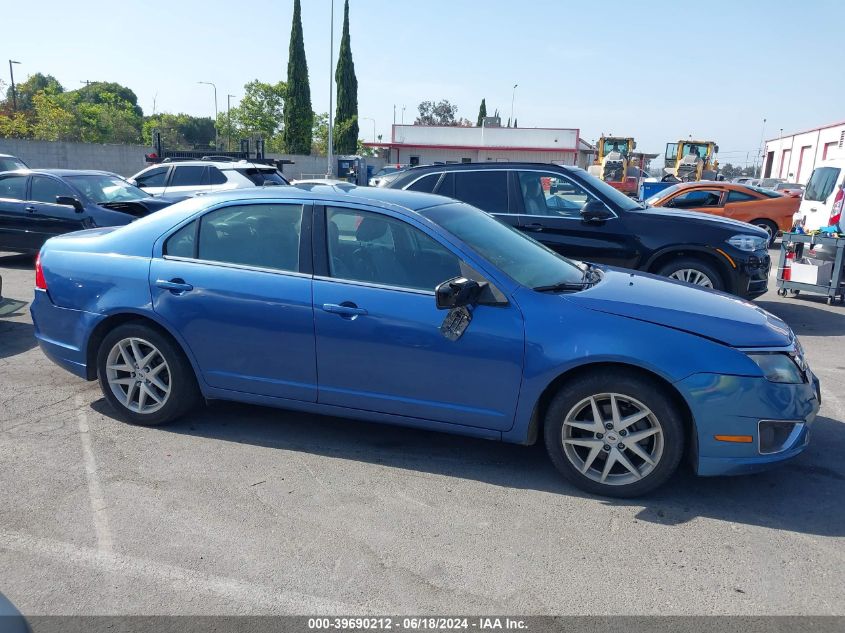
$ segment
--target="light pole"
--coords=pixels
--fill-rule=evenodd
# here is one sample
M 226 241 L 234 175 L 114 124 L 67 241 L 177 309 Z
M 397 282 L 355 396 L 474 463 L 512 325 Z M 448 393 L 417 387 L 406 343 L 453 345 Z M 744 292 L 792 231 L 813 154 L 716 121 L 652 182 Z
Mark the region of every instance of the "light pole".
M 334 0 L 331 0 L 330 21 L 330 30 L 329 79 L 330 92 L 329 97 L 327 157 L 327 178 L 331 178 L 334 173 L 332 162 L 333 162 L 333 93 L 334 89 L 333 74 L 333 38 L 334 16 Z
M 515 91 L 518 86 L 518 84 L 514 84 L 513 87 L 512 94 L 511 115 L 510 120 L 513 121 L 514 111 L 514 107 Z
M 213 82 L 203 81 L 198 81 L 197 84 L 212 85 L 214 92 L 214 106 L 215 118 L 214 122 L 215 130 L 215 151 L 219 150 L 219 144 L 217 124 L 218 113 L 218 109 L 217 92 L 216 86 Z
M 754 171 L 754 175 L 759 178 L 762 177 L 763 166 L 765 162 L 765 148 L 764 144 L 765 130 L 767 118 L 763 118 L 762 123 L 760 145 L 759 151 L 760 167 L 760 174 L 757 173 L 757 160 L 755 157 Z
M 373 141 L 375 144 L 376 140 L 376 122 L 374 118 L 366 117 L 360 117 L 361 120 L 368 120 L 372 122 L 373 124 Z
M 17 112 L 16 90 L 13 72 L 13 64 L 20 64 L 20 61 L 15 61 L 10 59 L 9 64 L 11 83 L 11 90 L 13 102 L 13 112 Z
M 231 137 L 231 120 L 230 116 L 231 100 L 232 97 L 236 97 L 236 95 L 227 94 L 227 151 L 231 151 L 230 145 Z
M 407 107 L 403 105 L 401 111 L 401 124 L 404 125 L 404 115 L 406 108 Z

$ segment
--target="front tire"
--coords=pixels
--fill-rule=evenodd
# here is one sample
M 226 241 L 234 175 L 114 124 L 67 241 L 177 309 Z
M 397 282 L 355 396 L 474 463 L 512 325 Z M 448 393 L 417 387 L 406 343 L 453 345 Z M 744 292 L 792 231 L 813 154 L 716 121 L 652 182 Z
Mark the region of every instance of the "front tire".
M 758 219 L 751 222 L 753 225 L 766 231 L 769 235 L 768 247 L 771 248 L 775 243 L 779 230 L 775 223 L 766 219 Z
M 659 269 L 657 274 L 672 279 L 705 288 L 717 290 L 724 290 L 724 283 L 719 273 L 713 266 L 698 258 L 683 257 L 670 262 Z
M 551 402 L 544 420 L 544 438 L 547 451 L 555 466 L 567 480 L 585 491 L 603 496 L 627 498 L 645 494 L 664 484 L 676 470 L 683 452 L 684 434 L 682 418 L 671 398 L 657 382 L 625 370 L 614 369 L 600 373 L 592 372 L 565 384 Z
M 105 336 L 98 351 L 97 362 L 99 382 L 104 396 L 120 418 L 131 423 L 148 426 L 162 425 L 183 415 L 199 402 L 199 391 L 193 369 L 182 351 L 170 338 L 152 327 L 139 323 L 127 323 L 116 328 Z

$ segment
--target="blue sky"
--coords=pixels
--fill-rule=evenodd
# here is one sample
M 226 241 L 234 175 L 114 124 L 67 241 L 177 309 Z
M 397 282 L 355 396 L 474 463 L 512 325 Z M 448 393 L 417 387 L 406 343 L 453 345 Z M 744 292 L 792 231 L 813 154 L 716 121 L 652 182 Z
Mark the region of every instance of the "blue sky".
M 514 113 L 521 127 L 577 127 L 590 142 L 604 132 L 636 137 L 641 150 L 662 152 L 665 143 L 691 135 L 719 142 L 722 162 L 743 162 L 759 148 L 763 117 L 767 118 L 765 137 L 845 119 L 842 7 L 838 0 L 701 2 L 524 0 L 520 2 L 492 0 L 350 0 L 351 41 L 359 84 L 359 114 L 376 120 L 376 132 L 388 138 L 396 103 L 398 123 L 405 105 L 405 121 L 412 123 L 419 101 L 448 99 L 459 106 L 459 114 L 474 121 L 482 96 L 507 119 L 510 113 L 512 84 L 517 83 Z M 8 83 L 7 58 L 17 59 L 16 80 L 38 71 L 55 75 L 67 88 L 79 87 L 81 80 L 113 80 L 133 88 L 146 114 L 155 110 L 213 115 L 211 86 L 196 85 L 199 80 L 217 83 L 219 108 L 226 109 L 226 94 L 241 95 L 243 83 L 255 78 L 273 82 L 285 77 L 293 0 L 242 2 L 215 0 L 146 0 L 142 2 L 92 0 L 3 3 L 0 76 Z M 329 0 L 302 0 L 304 34 L 315 111 L 327 111 L 329 87 Z M 342 18 L 342 0 L 335 0 L 335 58 Z M 361 120 L 361 137 L 371 140 L 374 124 Z

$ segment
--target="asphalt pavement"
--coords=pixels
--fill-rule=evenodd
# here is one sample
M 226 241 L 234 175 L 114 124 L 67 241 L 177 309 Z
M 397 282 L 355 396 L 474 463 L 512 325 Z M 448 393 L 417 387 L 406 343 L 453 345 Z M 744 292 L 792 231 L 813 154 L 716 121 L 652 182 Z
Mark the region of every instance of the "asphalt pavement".
M 0 596 L 23 614 L 487 614 L 845 614 L 845 380 L 845 308 L 811 297 L 779 298 L 772 289 L 755 303 L 785 319 L 801 337 L 813 370 L 821 379 L 823 404 L 807 452 L 773 472 L 734 478 L 697 478 L 684 469 L 665 487 L 645 499 L 621 501 L 589 497 L 559 478 L 540 446 L 525 447 L 238 404 L 216 403 L 162 429 L 131 426 L 114 419 L 96 384 L 78 379 L 47 360 L 36 345 L 28 309 L 33 285 L 32 258 L 0 255 L 4 302 L 0 303 Z

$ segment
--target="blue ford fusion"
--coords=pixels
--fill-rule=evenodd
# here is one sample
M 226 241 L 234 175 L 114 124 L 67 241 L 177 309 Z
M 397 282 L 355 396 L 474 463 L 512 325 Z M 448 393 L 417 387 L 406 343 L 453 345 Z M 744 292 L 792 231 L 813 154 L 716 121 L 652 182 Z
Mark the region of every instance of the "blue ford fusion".
M 241 190 L 188 200 L 123 227 L 86 230 L 48 240 L 39 256 L 32 313 L 39 345 L 52 360 L 82 378 L 99 381 L 106 399 L 124 420 L 152 426 L 174 420 L 205 398 L 232 400 L 404 425 L 525 444 L 542 439 L 556 468 L 577 486 L 598 494 L 633 497 L 666 482 L 686 454 L 702 476 L 752 472 L 801 453 L 820 403 L 818 384 L 791 329 L 778 318 L 743 300 L 646 274 L 569 261 L 471 206 L 437 196 L 396 190 L 317 185 L 303 188 Z

